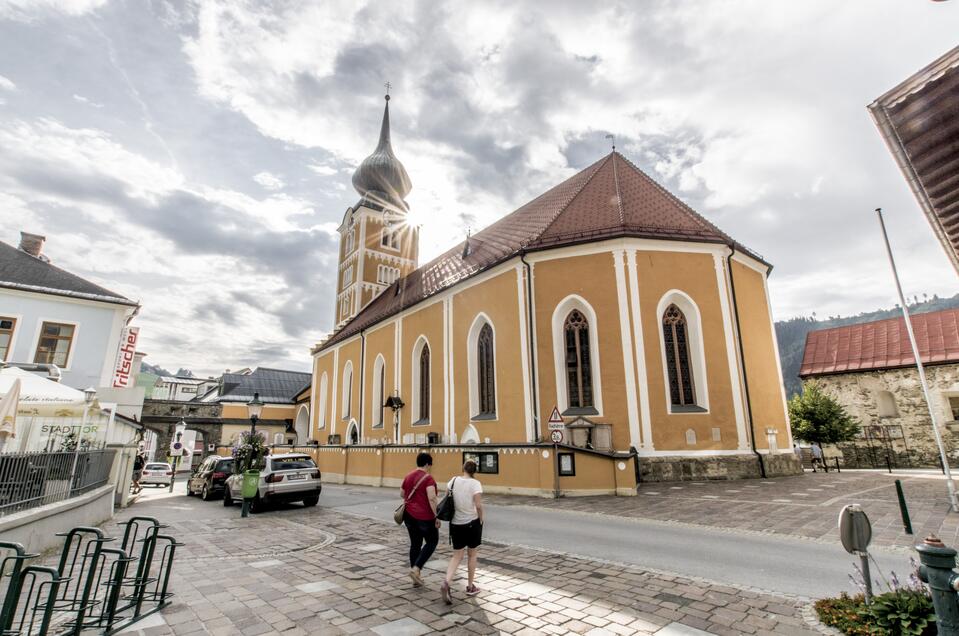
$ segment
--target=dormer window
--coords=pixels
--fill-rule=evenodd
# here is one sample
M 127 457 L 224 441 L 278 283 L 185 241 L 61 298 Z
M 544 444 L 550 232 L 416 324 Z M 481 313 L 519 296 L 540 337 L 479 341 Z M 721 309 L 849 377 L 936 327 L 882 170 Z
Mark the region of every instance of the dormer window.
M 383 228 L 381 236 L 381 246 L 384 247 L 395 250 L 399 250 L 399 242 L 398 229 L 388 225 Z

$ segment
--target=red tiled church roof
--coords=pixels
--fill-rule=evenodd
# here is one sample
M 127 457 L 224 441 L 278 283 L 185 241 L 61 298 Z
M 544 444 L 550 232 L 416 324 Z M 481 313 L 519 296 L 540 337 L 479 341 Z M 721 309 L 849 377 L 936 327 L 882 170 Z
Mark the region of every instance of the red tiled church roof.
M 915 359 L 912 352 L 904 319 L 901 317 L 808 332 L 799 376 L 803 377 L 911 366 L 915 365 Z M 959 309 L 949 309 L 941 311 L 912 315 L 911 320 L 921 358 L 924 364 L 935 364 L 959 361 Z
M 349 322 L 317 349 L 323 349 L 343 340 L 457 283 L 522 253 L 619 237 L 634 237 L 730 244 L 754 257 L 759 258 L 679 200 L 615 150 L 590 166 L 469 238 L 470 251 L 464 256 L 465 241 L 412 272 L 385 290 Z

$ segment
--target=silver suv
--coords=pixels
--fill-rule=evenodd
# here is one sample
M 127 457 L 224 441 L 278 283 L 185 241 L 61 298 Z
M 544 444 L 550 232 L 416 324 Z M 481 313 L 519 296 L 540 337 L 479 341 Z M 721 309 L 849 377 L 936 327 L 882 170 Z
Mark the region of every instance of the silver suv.
M 265 457 L 265 467 L 261 470 L 257 495 L 251 503 L 251 512 L 259 512 L 270 503 L 301 501 L 308 507 L 317 505 L 322 488 L 320 471 L 312 457 L 304 454 L 279 454 Z M 235 474 L 227 479 L 223 502 L 226 507 L 242 501 L 242 474 Z

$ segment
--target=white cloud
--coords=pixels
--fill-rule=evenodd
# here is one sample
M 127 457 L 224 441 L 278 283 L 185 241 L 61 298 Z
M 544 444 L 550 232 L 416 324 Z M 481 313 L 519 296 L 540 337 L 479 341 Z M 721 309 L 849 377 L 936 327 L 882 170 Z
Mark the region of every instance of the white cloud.
M 337 169 L 326 165 L 312 163 L 307 166 L 310 170 L 321 176 L 330 176 L 338 173 Z
M 99 109 L 104 107 L 104 105 L 100 103 L 95 102 L 81 95 L 77 94 L 73 94 L 72 98 L 76 101 Z
M 253 180 L 266 189 L 272 191 L 280 190 L 284 188 L 286 184 L 281 178 L 267 171 L 264 171 L 254 175 Z
M 79 16 L 95 10 L 106 4 L 108 0 L 0 0 L 0 18 L 5 18 L 24 21 L 28 21 L 53 15 L 62 14 L 73 16 Z
M 0 90 L 13 91 L 17 89 L 16 85 L 13 81 L 6 77 L 0 74 Z

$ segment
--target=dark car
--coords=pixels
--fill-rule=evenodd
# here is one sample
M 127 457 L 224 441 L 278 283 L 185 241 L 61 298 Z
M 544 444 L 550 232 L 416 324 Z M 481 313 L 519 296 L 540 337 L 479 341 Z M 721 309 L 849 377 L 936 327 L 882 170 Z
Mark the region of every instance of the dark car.
M 225 482 L 233 473 L 234 460 L 230 457 L 214 456 L 209 456 L 195 470 L 187 483 L 187 496 L 199 494 L 204 501 L 208 501 L 214 497 L 220 495 L 224 492 Z

